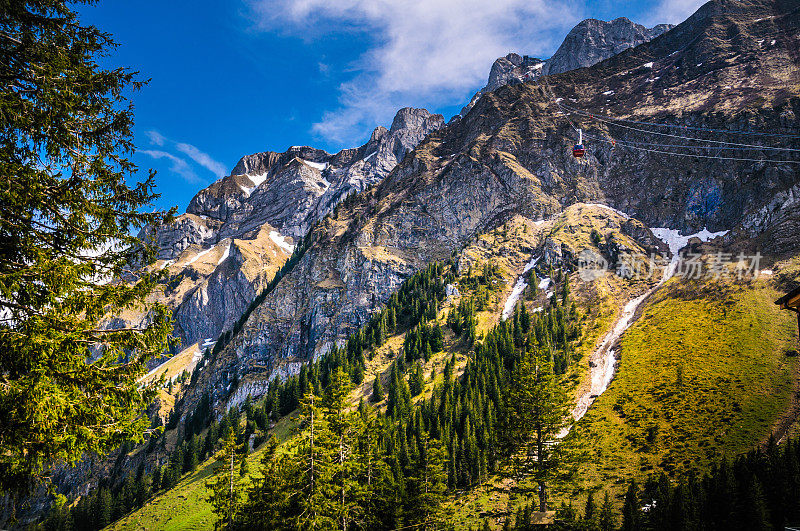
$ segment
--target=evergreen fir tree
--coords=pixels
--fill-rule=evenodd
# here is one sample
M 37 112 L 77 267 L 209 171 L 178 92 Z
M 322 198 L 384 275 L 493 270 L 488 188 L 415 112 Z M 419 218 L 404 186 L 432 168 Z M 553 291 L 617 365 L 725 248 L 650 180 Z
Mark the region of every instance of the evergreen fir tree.
M 184 472 L 193 472 L 197 469 L 198 463 L 198 455 L 199 451 L 198 444 L 198 436 L 191 436 L 188 445 L 185 458 L 184 459 Z
M 143 226 L 158 226 L 171 217 L 149 208 L 155 198 L 154 173 L 131 187 L 126 182 L 136 179 L 136 167 L 128 157 L 133 150 L 133 115 L 124 95 L 142 84 L 130 69 L 101 67 L 116 45 L 111 35 L 81 22 L 72 4 L 62 0 L 42 2 L 11 2 L 3 5 L 0 57 L 0 197 L 0 313 L 11 326 L 0 326 L 0 372 L 3 376 L 0 401 L 0 491 L 17 493 L 55 462 L 75 463 L 86 453 L 106 454 L 126 440 L 140 440 L 150 420 L 140 412 L 153 400 L 155 390 L 138 383 L 150 359 L 166 350 L 172 331 L 170 310 L 147 299 L 166 272 L 141 270 L 136 283 L 97 281 L 120 276 L 132 264 L 147 265 L 155 260 L 154 250 L 134 236 Z M 141 326 L 107 330 L 102 322 L 135 306 L 149 316 Z
M 590 491 L 587 498 L 585 505 L 583 520 L 592 525 L 595 521 L 597 516 L 597 511 L 596 504 L 594 500 L 594 494 Z
M 742 525 L 744 529 L 755 531 L 765 531 L 771 528 L 767 505 L 764 497 L 762 485 L 756 477 L 753 477 L 745 489 L 744 488 L 745 496 L 742 514 Z
M 384 393 L 380 374 L 376 374 L 373 384 L 372 393 L 370 398 L 371 402 L 376 403 L 382 401 L 384 397 Z
M 214 528 L 230 528 L 240 509 L 242 502 L 243 486 L 239 471 L 241 457 L 240 448 L 236 443 L 235 435 L 233 430 L 229 430 L 221 450 L 215 457 L 217 463 L 212 477 L 205 482 L 209 492 L 208 500 L 217 519 Z
M 553 373 L 552 366 L 543 351 L 535 350 L 523 355 L 516 365 L 512 381 L 505 400 L 503 422 L 499 427 L 507 456 L 522 455 L 522 463 L 517 460 L 516 466 L 532 467 L 532 474 L 539 486 L 539 511 L 547 510 L 547 482 L 561 469 L 570 465 L 575 459 L 567 440 L 559 440 L 557 444 L 557 437 L 568 424 L 570 402 L 567 393 L 568 385 Z
M 638 498 L 638 488 L 635 481 L 631 480 L 626 493 L 623 509 L 623 518 L 622 531 L 639 531 L 642 529 L 641 516 L 641 511 Z
M 409 389 L 411 396 L 415 397 L 422 393 L 424 386 L 424 375 L 422 367 L 420 363 L 416 362 L 409 377 Z
M 296 486 L 297 499 L 290 519 L 286 524 L 296 528 L 309 529 L 322 529 L 334 527 L 338 524 L 331 503 L 337 493 L 332 486 L 334 439 L 327 422 L 320 411 L 318 398 L 313 393 L 309 393 L 302 399 L 300 420 L 302 429 L 301 436 L 294 441 L 297 462 L 297 476 L 291 479 L 291 484 Z
M 350 412 L 348 398 L 350 390 L 350 379 L 338 368 L 333 374 L 324 400 L 324 415 L 332 435 L 333 455 L 331 470 L 331 489 L 337 491 L 331 501 L 331 516 L 343 530 L 350 528 L 354 523 L 362 520 L 364 499 L 366 492 L 359 480 L 358 465 L 355 455 L 358 435 L 361 430 L 360 422 L 361 416 L 357 413 Z
M 444 466 L 446 455 L 439 442 L 429 437 L 427 433 L 422 433 L 416 458 L 407 480 L 408 490 L 405 512 L 407 516 L 407 524 L 423 530 L 439 528 L 446 520 L 447 515 L 444 511 L 443 503 L 446 498 L 447 478 Z
M 608 491 L 604 492 L 604 498 L 599 515 L 599 526 L 602 531 L 615 531 L 616 526 L 614 510 Z

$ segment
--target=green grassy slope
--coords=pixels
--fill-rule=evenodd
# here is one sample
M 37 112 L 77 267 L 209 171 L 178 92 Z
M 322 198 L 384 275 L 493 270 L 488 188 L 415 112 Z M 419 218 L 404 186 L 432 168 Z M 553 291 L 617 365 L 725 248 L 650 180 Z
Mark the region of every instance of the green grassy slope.
M 674 279 L 647 304 L 640 318 L 623 337 L 616 377 L 606 392 L 600 396 L 577 428 L 589 446 L 591 457 L 582 474 L 585 487 L 618 485 L 629 478 L 663 471 L 673 476 L 693 470 L 701 471 L 724 455 L 730 457 L 750 449 L 768 437 L 776 420 L 791 404 L 799 361 L 785 353 L 796 344 L 796 324 L 792 316 L 779 310 L 772 302 L 780 295 L 764 280 L 749 284 L 696 284 Z
M 215 518 L 211 511 L 211 506 L 206 500 L 207 493 L 205 483 L 214 471 L 215 460 L 211 458 L 201 464 L 195 472 L 187 475 L 173 488 L 158 494 L 141 508 L 114 523 L 105 529 L 114 530 L 159 530 L 170 531 L 208 529 L 213 529 Z M 280 440 L 286 440 L 292 433 L 295 426 L 293 417 L 285 417 L 270 432 Z M 248 466 L 251 473 L 259 469 L 262 455 L 266 445 L 248 455 Z

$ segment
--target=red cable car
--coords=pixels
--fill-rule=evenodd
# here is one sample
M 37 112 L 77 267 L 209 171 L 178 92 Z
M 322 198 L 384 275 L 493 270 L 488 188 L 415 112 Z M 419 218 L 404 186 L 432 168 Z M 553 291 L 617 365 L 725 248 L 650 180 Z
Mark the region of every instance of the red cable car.
M 578 143 L 574 146 L 573 151 L 573 156 L 576 158 L 580 158 L 584 157 L 585 153 L 586 152 L 582 142 L 582 129 L 578 129 L 579 137 Z

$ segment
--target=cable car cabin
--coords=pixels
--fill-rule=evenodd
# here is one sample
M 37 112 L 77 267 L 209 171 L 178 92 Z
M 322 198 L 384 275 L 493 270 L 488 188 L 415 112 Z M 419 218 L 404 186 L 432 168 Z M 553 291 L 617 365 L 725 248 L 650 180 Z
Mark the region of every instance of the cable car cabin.
M 800 334 L 800 286 L 777 300 L 774 302 L 782 309 L 787 309 L 796 313 L 798 317 L 798 331 Z
M 582 129 L 578 129 L 579 136 L 577 144 L 573 148 L 573 156 L 576 158 L 580 158 L 584 157 L 585 153 L 585 149 L 583 145 L 582 138 Z

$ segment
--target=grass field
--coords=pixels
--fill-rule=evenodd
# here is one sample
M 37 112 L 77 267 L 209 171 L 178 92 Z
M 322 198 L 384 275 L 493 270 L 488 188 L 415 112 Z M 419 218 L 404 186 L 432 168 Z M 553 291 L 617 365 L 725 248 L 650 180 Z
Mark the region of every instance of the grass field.
M 750 284 L 690 284 L 674 278 L 647 304 L 641 317 L 623 337 L 616 377 L 607 391 L 599 397 L 576 430 L 587 443 L 591 458 L 582 469 L 583 488 L 613 487 L 619 494 L 626 479 L 663 471 L 673 477 L 691 471 L 701 472 L 723 456 L 731 457 L 748 450 L 768 438 L 775 420 L 790 406 L 798 369 L 798 359 L 786 355 L 796 344 L 796 323 L 793 316 L 779 310 L 772 302 L 780 295 L 763 280 Z
M 173 488 L 157 495 L 141 508 L 112 524 L 106 529 L 115 530 L 159 530 L 170 531 L 208 529 L 213 529 L 215 520 L 210 505 L 206 500 L 207 493 L 205 482 L 213 473 L 215 461 L 211 458 L 202 463 L 195 472 L 187 475 Z M 291 436 L 295 427 L 295 418 L 291 416 L 282 419 L 276 424 L 271 433 L 280 440 L 284 441 Z M 258 471 L 265 444 L 248 456 L 248 466 L 251 473 Z

